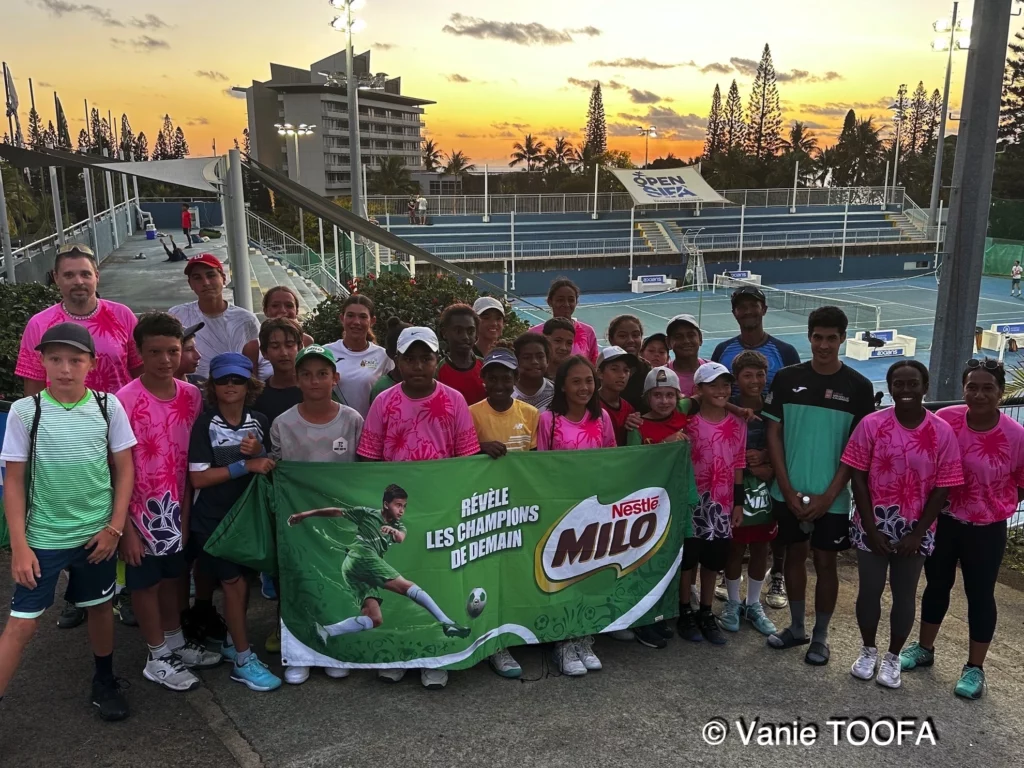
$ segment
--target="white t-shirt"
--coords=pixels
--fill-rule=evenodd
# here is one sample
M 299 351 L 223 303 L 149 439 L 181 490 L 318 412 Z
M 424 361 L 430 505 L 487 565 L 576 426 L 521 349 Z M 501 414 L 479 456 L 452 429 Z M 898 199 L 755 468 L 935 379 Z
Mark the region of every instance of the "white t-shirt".
M 241 353 L 245 343 L 258 338 L 260 326 L 258 319 L 252 312 L 230 304 L 222 314 L 213 316 L 206 315 L 199 309 L 198 301 L 172 307 L 168 312 L 180 320 L 185 327 L 201 322 L 206 324 L 195 336 L 196 347 L 202 356 L 195 374 L 208 379 L 210 361 L 218 354 L 229 352 Z
M 1014 265 L 1011 269 L 1011 275 L 1012 279 L 1017 280 L 1021 279 L 1022 272 L 1024 271 L 1020 265 Z
M 427 207 L 427 200 L 421 196 L 417 201 L 417 207 L 419 211 L 426 211 Z
M 341 339 L 324 346 L 333 353 L 337 361 L 336 369 L 340 376 L 340 383 L 335 387 L 335 391 L 343 402 L 355 410 L 365 418 L 369 410 L 369 398 L 371 389 L 380 377 L 394 368 L 394 363 L 387 355 L 383 347 L 370 343 L 367 349 L 360 352 L 353 352 L 346 347 Z

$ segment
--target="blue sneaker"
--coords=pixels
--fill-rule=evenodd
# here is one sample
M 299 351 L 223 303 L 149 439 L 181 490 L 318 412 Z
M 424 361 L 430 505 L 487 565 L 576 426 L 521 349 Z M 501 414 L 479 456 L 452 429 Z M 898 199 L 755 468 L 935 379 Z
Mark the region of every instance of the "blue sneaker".
M 261 593 L 264 599 L 272 601 L 277 600 L 278 598 L 272 577 L 268 574 L 262 573 L 260 574 L 261 582 Z
M 913 642 L 901 651 L 900 656 L 901 668 L 905 671 L 909 671 L 921 667 L 929 667 L 933 665 L 935 657 L 934 650 L 929 650 L 921 646 L 919 642 Z
M 960 697 L 974 700 L 979 699 L 983 696 L 985 689 L 985 677 L 983 669 L 976 667 L 971 667 L 965 666 L 962 671 L 960 678 L 954 689 L 954 694 Z
M 263 692 L 278 689 L 282 684 L 282 680 L 271 672 L 267 666 L 257 658 L 256 654 L 252 653 L 243 664 L 239 665 L 236 661 L 232 666 L 231 679 L 246 685 L 250 690 Z
M 222 644 L 214 650 L 218 650 L 223 659 L 234 663 L 237 659 L 237 651 L 234 645 Z
M 720 618 L 721 627 L 726 630 L 732 632 L 737 632 L 740 627 L 740 620 L 743 606 L 737 601 L 726 600 Z
M 776 625 L 767 617 L 761 603 L 745 605 L 745 618 L 760 632 L 765 635 L 773 635 L 777 630 Z

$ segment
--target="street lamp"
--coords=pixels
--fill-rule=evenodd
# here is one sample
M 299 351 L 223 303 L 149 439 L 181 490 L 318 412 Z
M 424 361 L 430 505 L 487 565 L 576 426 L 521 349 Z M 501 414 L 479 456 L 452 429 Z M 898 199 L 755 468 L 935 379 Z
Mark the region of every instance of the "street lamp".
M 893 197 L 895 200 L 895 188 L 897 179 L 899 158 L 900 146 L 901 130 L 903 119 L 903 115 L 898 115 L 899 119 L 894 121 L 896 124 L 896 132 L 894 145 L 895 155 L 891 188 Z M 898 101 L 888 107 L 889 110 L 895 110 L 899 108 L 900 104 Z M 901 90 L 905 87 L 902 83 L 899 90 Z M 882 201 L 885 203 L 888 201 Z
M 362 214 L 361 163 L 358 98 L 358 79 L 354 71 L 353 35 L 366 27 L 362 20 L 353 19 L 353 11 L 365 6 L 365 0 L 328 0 L 331 6 L 339 10 L 343 9 L 345 13 L 336 17 L 330 24 L 334 30 L 347 33 L 346 64 L 346 93 L 348 101 L 350 150 L 350 182 L 352 205 L 352 212 L 357 216 Z
M 294 153 L 295 163 L 294 176 L 296 183 L 301 184 L 299 152 L 298 141 L 300 136 L 312 135 L 316 124 L 309 124 L 301 123 L 296 126 L 290 123 L 276 124 L 275 125 L 279 135 L 292 138 L 294 145 Z M 299 209 L 300 241 L 305 249 L 304 228 L 304 217 L 303 210 L 300 205 Z
M 644 168 L 646 169 L 648 162 L 648 157 L 649 139 L 652 138 L 657 139 L 656 126 L 651 125 L 647 128 L 638 127 L 638 135 L 645 137 L 645 157 Z
M 932 48 L 939 52 L 948 52 L 941 112 L 939 121 L 938 132 L 927 226 L 928 230 L 936 226 L 937 212 L 941 187 L 944 144 L 951 76 L 952 56 L 954 50 L 966 50 L 970 42 L 969 35 L 971 19 L 958 19 L 958 2 L 954 2 L 951 19 L 939 19 L 933 25 L 934 31 L 942 33 L 949 32 L 949 38 L 944 36 L 933 41 Z M 958 38 L 957 33 L 963 33 Z

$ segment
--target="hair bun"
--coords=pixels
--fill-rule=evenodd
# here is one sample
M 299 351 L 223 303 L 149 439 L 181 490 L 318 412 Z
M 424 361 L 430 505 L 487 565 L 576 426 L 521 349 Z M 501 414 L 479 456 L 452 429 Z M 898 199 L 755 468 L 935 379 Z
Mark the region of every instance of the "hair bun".
M 386 326 L 388 330 L 395 328 L 402 323 L 401 319 L 396 316 L 393 316 L 388 319 Z

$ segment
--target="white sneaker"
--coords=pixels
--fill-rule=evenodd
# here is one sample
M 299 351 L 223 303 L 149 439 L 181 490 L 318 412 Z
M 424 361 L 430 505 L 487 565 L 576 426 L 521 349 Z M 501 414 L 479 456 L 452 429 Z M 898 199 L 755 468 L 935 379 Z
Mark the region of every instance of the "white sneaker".
M 219 652 L 208 650 L 205 646 L 189 641 L 186 644 L 172 651 L 180 657 L 182 662 L 186 667 L 193 668 L 207 668 L 219 665 L 224 660 Z
M 299 685 L 304 683 L 309 678 L 310 672 L 310 667 L 306 666 L 287 666 L 284 671 L 284 676 L 285 682 L 294 685 Z
M 895 689 L 901 687 L 901 663 L 898 655 L 887 652 L 883 657 L 876 678 L 876 682 L 882 686 Z
M 392 683 L 398 683 L 404 678 L 406 671 L 404 668 L 387 668 L 378 671 L 378 679 L 385 682 Z
M 581 676 L 587 674 L 587 669 L 579 658 L 577 648 L 575 643 L 571 641 L 563 641 L 555 644 L 553 655 L 555 665 L 563 675 L 570 676 Z
M 869 680 L 874 677 L 878 659 L 878 650 L 874 647 L 863 646 L 858 657 L 851 668 L 851 675 L 862 680 Z
M 150 659 L 145 666 L 143 674 L 147 679 L 174 691 L 188 691 L 199 687 L 200 681 L 182 662 L 178 655 L 171 653 L 157 659 Z
M 351 670 L 347 668 L 325 667 L 324 669 L 325 673 L 329 678 L 336 679 L 342 679 L 349 676 Z
M 507 649 L 502 649 L 489 656 L 490 667 L 499 675 L 506 678 L 518 678 L 522 675 L 522 670 L 520 665 Z
M 594 640 L 593 636 L 589 635 L 574 641 L 578 657 L 581 662 L 588 671 L 597 671 L 602 669 L 602 665 L 599 659 L 593 651 L 593 646 Z
M 444 688 L 448 682 L 448 674 L 447 670 L 441 669 L 431 669 L 423 668 L 421 671 L 421 683 L 423 687 L 432 690 L 439 690 Z

